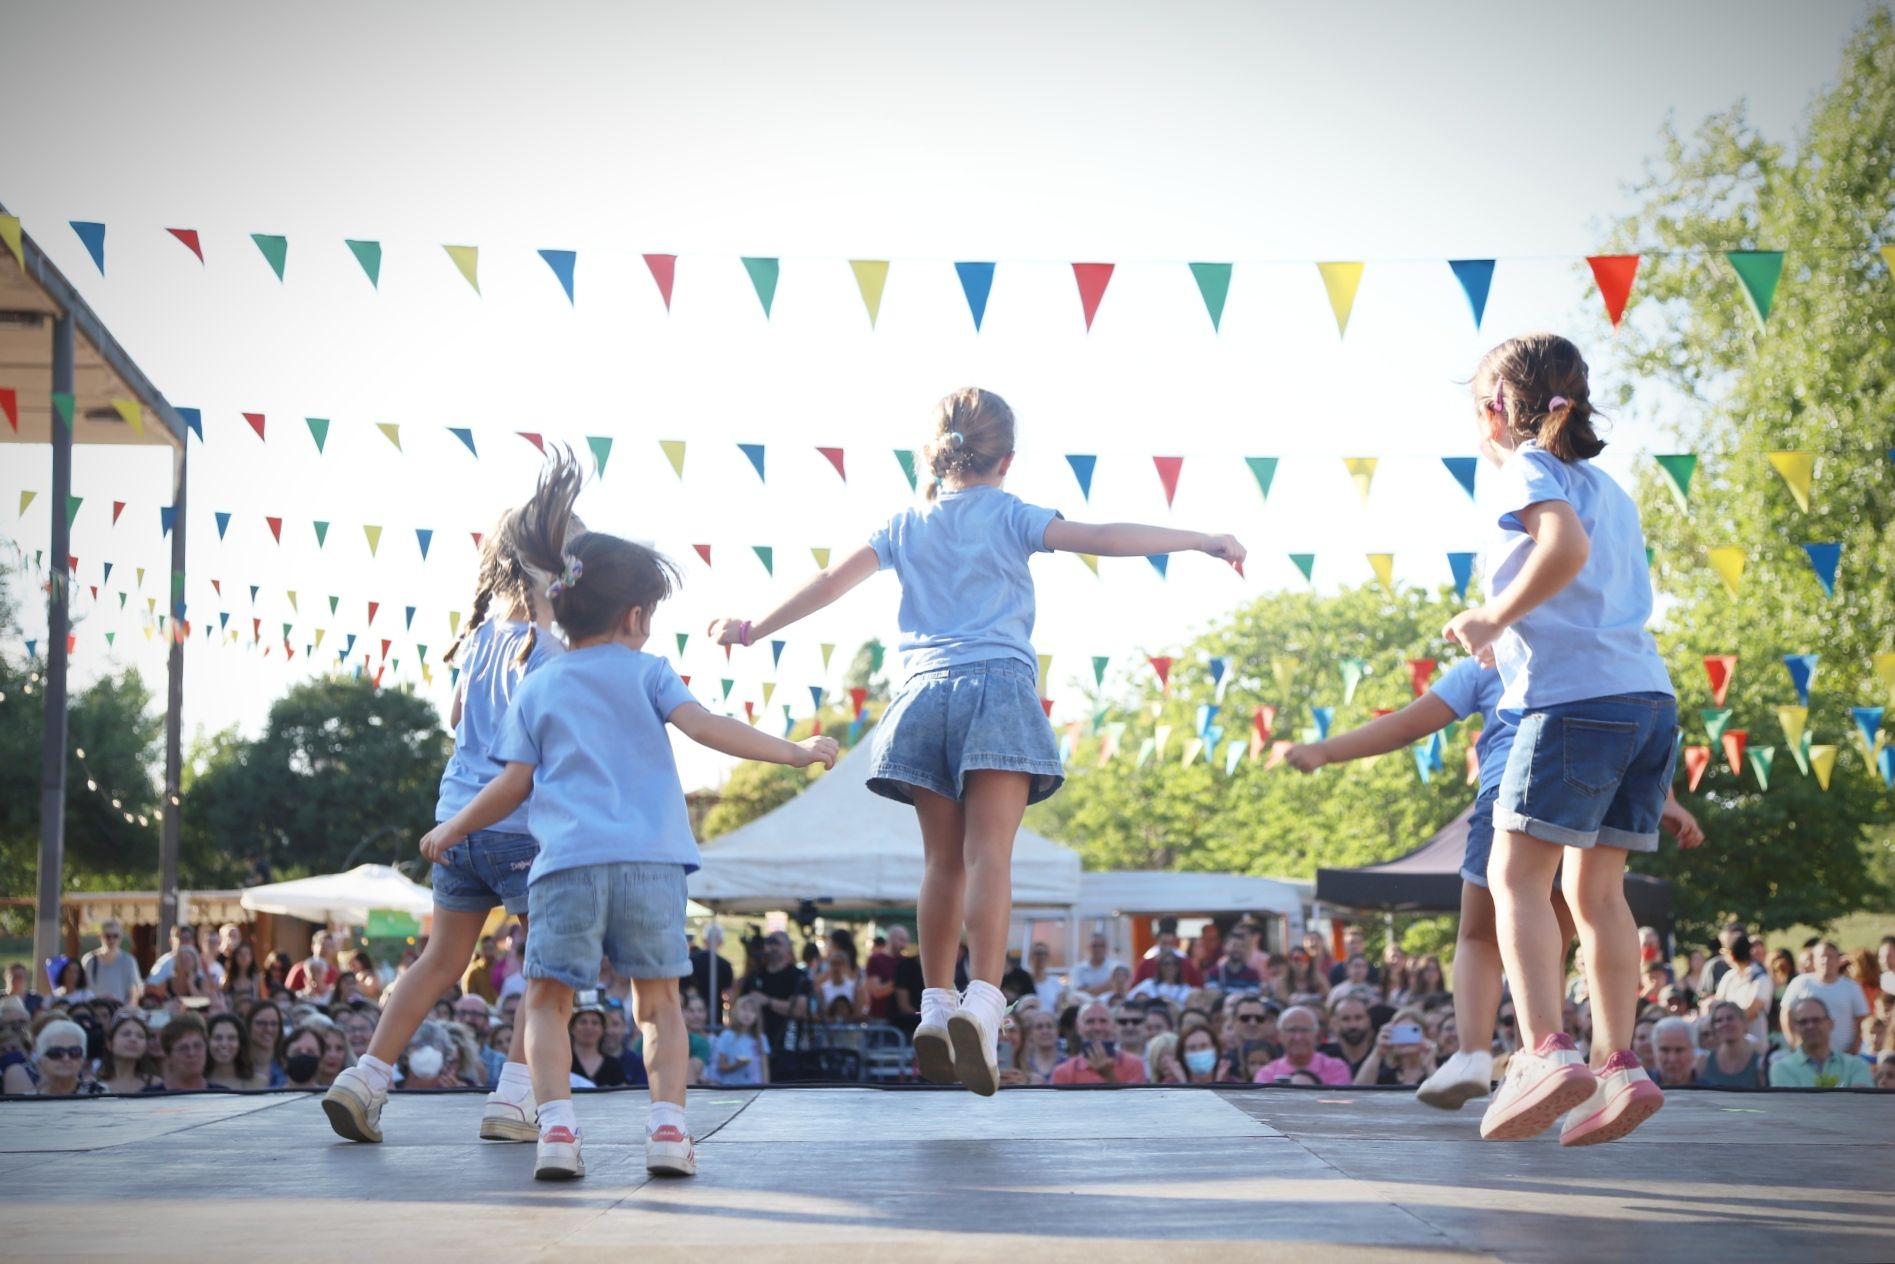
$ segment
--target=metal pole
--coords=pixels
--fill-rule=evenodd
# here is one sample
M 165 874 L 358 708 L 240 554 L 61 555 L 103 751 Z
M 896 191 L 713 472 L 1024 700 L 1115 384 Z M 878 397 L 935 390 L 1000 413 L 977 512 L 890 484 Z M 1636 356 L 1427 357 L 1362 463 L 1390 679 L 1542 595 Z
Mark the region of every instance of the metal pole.
M 173 525 L 171 539 L 171 586 L 167 674 L 168 680 L 165 732 L 165 770 L 160 862 L 159 943 L 168 945 L 170 932 L 183 911 L 179 906 L 179 889 L 181 741 L 186 613 L 185 591 L 188 433 L 181 441 L 174 458 Z
M 52 449 L 51 540 L 47 618 L 47 649 L 44 685 L 45 708 L 40 815 L 40 849 L 32 977 L 38 987 L 47 987 L 42 972 L 44 963 L 57 954 L 60 946 L 68 733 L 67 704 L 70 530 L 67 509 L 71 488 L 73 427 L 77 419 L 77 404 L 72 425 L 66 425 L 55 415 L 49 430 Z M 52 392 L 70 395 L 74 388 L 74 338 L 71 314 L 61 314 L 53 324 Z

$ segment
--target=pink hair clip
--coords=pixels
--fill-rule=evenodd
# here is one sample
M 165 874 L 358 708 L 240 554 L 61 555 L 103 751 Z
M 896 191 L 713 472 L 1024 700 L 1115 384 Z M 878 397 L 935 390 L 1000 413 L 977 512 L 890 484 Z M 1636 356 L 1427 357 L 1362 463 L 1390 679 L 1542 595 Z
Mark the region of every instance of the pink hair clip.
M 1505 386 L 1504 379 L 1496 378 L 1493 397 L 1488 406 L 1490 412 L 1501 415 L 1505 414 Z
M 1569 406 L 1571 402 L 1565 396 L 1555 395 L 1549 399 L 1547 406 L 1549 412 L 1559 408 Z

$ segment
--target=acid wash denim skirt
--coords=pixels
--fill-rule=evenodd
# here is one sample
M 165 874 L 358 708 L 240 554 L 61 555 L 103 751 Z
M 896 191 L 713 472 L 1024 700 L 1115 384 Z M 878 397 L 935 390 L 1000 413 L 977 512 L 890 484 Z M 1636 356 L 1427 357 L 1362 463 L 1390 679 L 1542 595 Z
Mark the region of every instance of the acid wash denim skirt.
M 963 798 L 966 774 L 984 769 L 1030 773 L 1029 804 L 1049 798 L 1065 780 L 1055 735 L 1037 695 L 1035 668 L 1016 659 L 1002 657 L 916 673 L 902 687 L 876 729 L 868 787 L 881 796 L 912 805 L 915 786 L 957 801 Z

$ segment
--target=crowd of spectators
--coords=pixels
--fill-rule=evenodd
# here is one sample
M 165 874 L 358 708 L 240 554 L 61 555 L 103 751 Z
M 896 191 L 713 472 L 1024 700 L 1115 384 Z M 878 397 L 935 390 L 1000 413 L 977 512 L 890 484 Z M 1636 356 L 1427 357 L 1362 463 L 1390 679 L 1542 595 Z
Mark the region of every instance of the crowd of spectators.
M 1172 920 L 1160 920 L 1156 946 L 1135 962 L 1115 959 L 1106 935 L 1093 934 L 1082 959 L 1056 972 L 1047 945 L 1036 942 L 1001 981 L 1010 1005 L 1000 1037 L 1003 1085 L 1202 1084 L 1417 1085 L 1460 1046 L 1442 963 L 1391 944 L 1372 958 L 1359 928 L 1345 931 L 1340 957 L 1314 932 L 1284 953 L 1266 952 L 1261 927 L 1241 918 L 1183 943 Z M 42 990 L 24 963 L 10 966 L 0 1006 L 0 1093 L 60 1096 L 325 1087 L 368 1048 L 388 989 L 400 987 L 419 947 L 382 966 L 336 933 L 317 931 L 305 957 L 258 952 L 239 926 L 176 929 L 168 952 L 140 971 L 116 922 L 104 923 L 96 950 L 48 963 Z M 1771 952 L 1734 922 L 1721 933 L 1718 949 L 1667 960 L 1656 932 L 1641 930 L 1645 967 L 1634 1052 L 1661 1086 L 1895 1088 L 1895 935 L 1848 955 L 1827 939 Z M 711 923 L 684 986 L 692 1084 L 750 1085 L 831 1075 L 827 1050 L 867 1047 L 863 1032 L 912 1033 L 922 986 L 920 966 L 902 926 L 874 938 L 865 958 L 846 928 L 796 948 L 786 931 L 747 937 L 735 967 Z M 514 926 L 482 941 L 460 984 L 438 1000 L 396 1065 L 402 1090 L 489 1088 L 497 1081 L 524 989 L 522 934 Z M 605 1087 L 645 1083 L 641 1036 L 628 1011 L 627 984 L 602 963 L 601 985 L 576 996 L 571 1022 L 574 1085 Z M 1590 1043 L 1590 1004 L 1576 959 L 1565 1002 L 1565 1026 L 1583 1051 Z M 1518 1044 L 1512 1006 L 1503 1001 L 1496 1030 L 1496 1076 Z

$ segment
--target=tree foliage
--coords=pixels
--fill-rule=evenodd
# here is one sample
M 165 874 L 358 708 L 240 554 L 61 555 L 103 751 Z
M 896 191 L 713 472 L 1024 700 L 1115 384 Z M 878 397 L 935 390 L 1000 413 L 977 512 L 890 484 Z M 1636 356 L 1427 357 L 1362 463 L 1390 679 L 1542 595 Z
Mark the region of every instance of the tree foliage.
M 1895 284 L 1875 248 L 1895 236 L 1895 24 L 1880 11 L 1847 46 L 1837 87 L 1815 102 L 1793 146 L 1760 136 L 1740 105 L 1683 134 L 1667 126 L 1659 153 L 1636 190 L 1640 208 L 1614 228 L 1616 248 L 1645 255 L 1624 328 L 1610 343 L 1626 396 L 1659 397 L 1680 451 L 1701 455 L 1686 512 L 1652 474 L 1641 486 L 1647 541 L 1656 548 L 1655 581 L 1668 602 L 1660 637 L 1678 692 L 1687 742 L 1713 746 L 1714 761 L 1691 805 L 1713 840 L 1697 853 L 1662 852 L 1639 867 L 1672 878 L 1680 921 L 1701 931 L 1732 915 L 1772 928 L 1824 922 L 1887 899 L 1895 799 L 1866 761 L 1848 710 L 1891 702 L 1872 676 L 1871 655 L 1895 649 L 1895 394 Z M 1841 747 L 1831 791 L 1797 770 L 1775 712 L 1798 701 L 1781 658 L 1806 651 L 1821 654 L 1808 715 L 1815 742 Z M 1712 704 L 1702 658 L 1737 653 L 1740 663 L 1726 703 L 1752 747 L 1775 747 L 1768 792 L 1749 769 L 1734 775 L 1698 715 Z M 1785 250 L 1784 269 L 1766 325 L 1760 326 L 1723 251 Z M 1818 453 L 1810 511 L 1801 510 L 1765 455 L 1782 449 Z M 1706 549 L 1739 546 L 1747 555 L 1739 596 L 1731 597 L 1706 563 Z M 1810 541 L 1842 545 L 1834 598 L 1825 598 L 1803 550 Z

